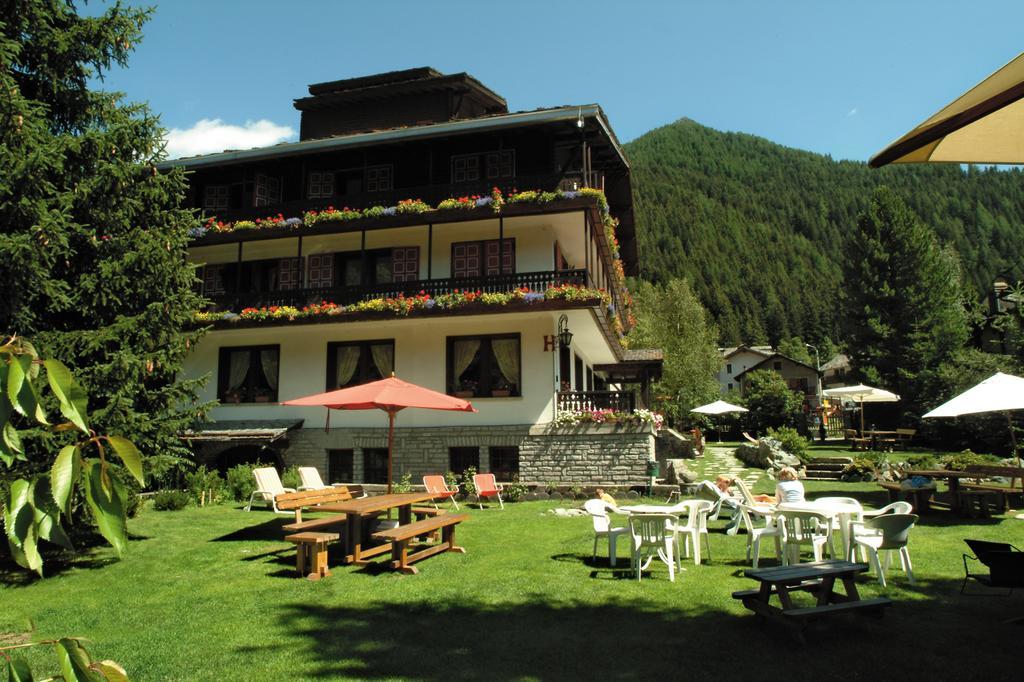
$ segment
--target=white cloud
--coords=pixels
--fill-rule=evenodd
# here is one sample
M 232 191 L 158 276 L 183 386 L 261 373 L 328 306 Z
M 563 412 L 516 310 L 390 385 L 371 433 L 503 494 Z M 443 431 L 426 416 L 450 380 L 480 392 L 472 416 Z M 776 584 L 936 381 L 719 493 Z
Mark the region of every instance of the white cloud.
M 227 149 L 245 149 L 268 146 L 295 137 L 295 130 L 289 126 L 278 125 L 268 120 L 248 121 L 243 125 L 228 124 L 220 119 L 201 119 L 188 129 L 173 128 L 167 134 L 167 152 L 170 159 L 223 151 Z
M 847 117 L 851 117 L 856 115 L 858 114 L 858 110 L 857 108 L 853 108 L 847 113 Z

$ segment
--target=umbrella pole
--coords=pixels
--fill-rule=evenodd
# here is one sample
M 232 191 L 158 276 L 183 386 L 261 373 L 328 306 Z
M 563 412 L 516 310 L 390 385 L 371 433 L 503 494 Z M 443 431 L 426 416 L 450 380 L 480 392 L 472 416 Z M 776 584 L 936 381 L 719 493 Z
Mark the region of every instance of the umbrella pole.
M 861 416 L 860 423 L 860 437 L 864 439 L 864 403 L 863 398 L 860 401 L 860 418 Z
M 393 450 L 394 428 L 394 423 L 395 415 L 394 411 L 388 410 L 389 420 L 388 443 L 388 468 L 387 475 L 388 479 L 387 484 L 387 493 L 392 494 L 392 472 Z
M 1011 441 L 1014 455 L 1017 459 L 1017 466 L 1021 468 L 1021 458 L 1019 453 L 1015 431 L 1010 411 L 1005 411 L 1005 413 L 1011 437 Z

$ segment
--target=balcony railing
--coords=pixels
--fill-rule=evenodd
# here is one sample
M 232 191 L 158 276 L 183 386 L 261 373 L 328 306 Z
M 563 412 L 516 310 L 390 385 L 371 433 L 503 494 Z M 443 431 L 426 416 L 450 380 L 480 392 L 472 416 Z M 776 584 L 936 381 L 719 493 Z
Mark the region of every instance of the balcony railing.
M 293 306 L 299 308 L 324 301 L 347 305 L 366 300 L 418 295 L 421 291 L 433 297 L 458 291 L 479 291 L 485 293 L 502 293 L 525 287 L 534 292 L 542 292 L 549 287 L 567 284 L 587 287 L 591 284 L 585 269 L 531 272 L 481 277 L 467 277 L 435 279 L 367 285 L 324 288 L 310 288 L 264 292 L 227 293 L 207 296 L 212 302 L 208 310 L 219 311 L 239 311 L 245 308 L 254 308 L 274 306 Z
M 304 212 L 310 210 L 321 210 L 329 206 L 337 208 L 348 207 L 361 209 L 376 206 L 392 206 L 404 199 L 421 199 L 433 206 L 444 199 L 472 195 L 489 196 L 495 186 L 507 195 L 514 190 L 532 190 L 553 191 L 557 189 L 574 190 L 586 186 L 604 190 L 604 174 L 595 172 L 590 173 L 585 184 L 581 173 L 570 172 L 563 175 L 533 175 L 458 183 L 449 183 L 401 187 L 390 190 L 373 192 L 352 192 L 328 198 L 304 199 L 291 200 L 261 207 L 234 207 L 215 212 L 219 220 L 230 221 L 281 214 L 287 217 L 301 217 Z
M 559 413 L 572 412 L 581 412 L 608 409 L 620 412 L 632 412 L 636 407 L 636 394 L 631 391 L 560 391 L 557 396 L 557 409 Z

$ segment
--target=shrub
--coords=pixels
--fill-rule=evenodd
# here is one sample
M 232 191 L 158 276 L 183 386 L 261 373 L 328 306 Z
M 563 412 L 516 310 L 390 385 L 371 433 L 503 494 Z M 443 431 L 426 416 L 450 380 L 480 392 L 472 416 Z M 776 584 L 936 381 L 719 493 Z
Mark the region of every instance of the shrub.
M 253 471 L 253 466 L 246 464 L 238 464 L 227 471 L 226 484 L 228 494 L 232 500 L 241 502 L 248 501 L 256 487 Z
M 282 485 L 287 488 L 297 489 L 301 484 L 301 478 L 296 467 L 288 467 L 281 476 Z
M 217 470 L 209 470 L 205 465 L 201 465 L 192 472 L 186 475 L 186 484 L 194 499 L 199 502 L 205 498 L 207 504 L 215 503 L 224 497 L 225 481 L 220 476 Z
M 393 485 L 393 491 L 396 493 L 407 493 L 412 492 L 412 487 L 411 474 L 407 472 L 402 476 L 400 480 Z
M 963 470 L 970 465 L 989 465 L 998 464 L 999 458 L 993 455 L 981 454 L 975 453 L 969 449 L 962 450 L 962 452 L 942 457 L 940 461 L 945 469 L 957 471 Z
M 922 453 L 918 453 L 916 454 L 908 455 L 906 459 L 907 465 L 912 469 L 935 469 L 938 465 L 938 461 L 935 455 Z
M 799 458 L 804 464 L 808 458 L 806 453 L 807 445 L 807 439 L 794 428 L 791 427 L 767 428 L 766 436 L 774 439 L 780 442 L 784 451 Z
M 452 471 L 447 471 L 445 474 L 445 481 L 447 486 L 449 490 L 456 490 L 456 486 L 460 486 L 460 480 L 457 474 Z
M 476 489 L 472 478 L 478 473 L 475 467 L 469 467 L 462 473 L 461 482 L 461 489 L 463 493 L 467 498 L 476 494 Z
M 180 510 L 187 506 L 191 497 L 189 493 L 184 491 L 167 490 L 157 492 L 154 496 L 154 508 L 158 511 L 175 511 Z
M 863 455 L 854 458 L 852 462 L 845 467 L 841 478 L 845 481 L 871 481 L 877 478 L 879 470 L 882 466 L 885 460 L 885 455 L 881 453 L 863 453 Z
M 510 502 L 517 502 L 523 499 L 528 491 L 527 487 L 519 482 L 518 478 L 514 478 L 512 482 L 503 486 L 502 495 L 503 500 Z

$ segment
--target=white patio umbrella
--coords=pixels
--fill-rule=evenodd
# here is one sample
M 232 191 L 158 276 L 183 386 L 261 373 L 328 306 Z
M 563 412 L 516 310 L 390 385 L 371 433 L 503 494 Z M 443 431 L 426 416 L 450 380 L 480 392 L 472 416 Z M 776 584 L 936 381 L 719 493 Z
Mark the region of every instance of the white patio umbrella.
M 691 412 L 710 416 L 731 413 L 737 413 L 748 412 L 747 408 L 731 404 L 723 400 L 719 400 L 712 403 L 704 405 L 691 409 Z M 720 435 L 720 429 L 715 428 L 718 436 L 718 442 L 721 442 Z
M 997 412 L 1005 413 L 1010 432 L 1013 449 L 1019 466 L 1021 462 L 1011 418 L 1010 411 L 1024 409 L 1024 378 L 999 372 L 922 416 L 925 418 L 954 417 L 964 415 Z
M 895 402 L 900 400 L 900 395 L 881 389 L 859 384 L 860 385 L 833 388 L 823 391 L 823 395 L 827 397 L 853 400 L 860 403 L 861 421 L 860 433 L 864 433 L 864 402 Z

